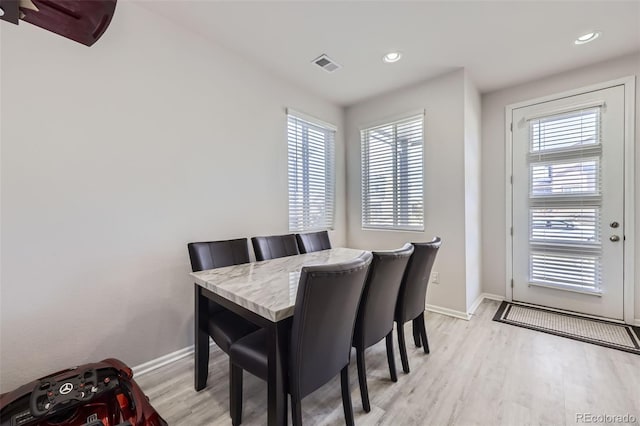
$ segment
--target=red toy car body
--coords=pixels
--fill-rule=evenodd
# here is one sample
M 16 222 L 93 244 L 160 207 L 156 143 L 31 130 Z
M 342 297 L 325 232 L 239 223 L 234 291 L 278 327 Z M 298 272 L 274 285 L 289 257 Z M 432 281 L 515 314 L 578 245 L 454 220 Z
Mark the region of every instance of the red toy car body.
M 148 399 L 134 380 L 131 369 L 117 359 L 106 359 L 100 362 L 61 371 L 22 386 L 13 391 L 0 395 L 0 426 L 160 426 L 168 425 L 150 404 Z

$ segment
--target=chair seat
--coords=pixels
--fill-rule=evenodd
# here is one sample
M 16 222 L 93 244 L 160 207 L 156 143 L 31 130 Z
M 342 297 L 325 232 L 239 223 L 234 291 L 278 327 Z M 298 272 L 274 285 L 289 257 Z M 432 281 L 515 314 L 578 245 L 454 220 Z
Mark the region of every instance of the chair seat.
M 238 366 L 263 380 L 267 380 L 268 374 L 267 334 L 266 329 L 260 329 L 238 340 L 232 344 L 229 351 L 229 355 L 233 363 Z
M 227 354 L 231 344 L 260 328 L 258 326 L 244 319 L 231 311 L 224 310 L 216 313 L 208 319 L 208 330 L 209 334 L 217 345 Z

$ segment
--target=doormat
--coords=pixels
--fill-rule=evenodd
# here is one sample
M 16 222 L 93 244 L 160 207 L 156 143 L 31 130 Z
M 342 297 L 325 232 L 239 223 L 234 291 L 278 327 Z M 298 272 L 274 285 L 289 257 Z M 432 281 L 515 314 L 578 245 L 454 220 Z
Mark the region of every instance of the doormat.
M 526 306 L 503 301 L 498 309 L 493 319 L 495 321 L 526 328 L 597 345 L 615 349 L 640 355 L 640 327 L 633 326 L 577 316 L 566 313 L 557 312 L 535 307 Z

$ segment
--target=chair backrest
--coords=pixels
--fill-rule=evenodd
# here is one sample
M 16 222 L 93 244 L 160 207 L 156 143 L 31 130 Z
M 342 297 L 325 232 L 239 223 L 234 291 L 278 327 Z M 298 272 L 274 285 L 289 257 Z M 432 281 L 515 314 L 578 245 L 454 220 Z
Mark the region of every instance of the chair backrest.
M 332 248 L 327 231 L 316 232 L 303 234 L 296 234 L 296 238 L 297 240 L 300 253 L 309 253 L 328 249 Z
M 400 287 L 409 260 L 415 248 L 408 243 L 401 248 L 393 251 L 373 252 L 373 257 L 359 306 L 353 340 L 353 346 L 364 349 L 371 346 L 379 341 L 392 331 L 396 304 Z
M 206 242 L 196 242 L 188 243 L 188 249 L 192 270 L 194 272 L 245 263 L 250 261 L 247 238 L 238 239 Z M 210 300 L 208 302 L 208 315 L 210 316 L 223 310 L 221 306 Z
M 267 260 L 277 258 L 295 255 L 300 253 L 297 246 L 296 239 L 294 234 L 286 234 L 288 235 L 267 236 L 253 237 L 251 239 L 257 261 Z
M 437 237 L 430 242 L 426 243 L 412 243 L 414 247 L 414 251 L 408 263 L 399 292 L 395 315 L 395 320 L 403 323 L 413 319 L 424 312 L 426 293 L 430 275 L 437 253 L 441 245 L 441 239 Z
M 290 371 L 290 391 L 292 395 L 303 398 L 336 376 L 349 362 L 354 326 L 359 302 L 372 256 L 370 252 L 365 252 L 360 256 L 352 261 L 336 264 L 304 267 L 301 272 L 297 294 L 291 334 Z
M 245 263 L 250 261 L 248 246 L 246 238 L 229 240 L 205 242 L 193 242 L 188 244 L 188 249 L 193 273 L 194 272 Z

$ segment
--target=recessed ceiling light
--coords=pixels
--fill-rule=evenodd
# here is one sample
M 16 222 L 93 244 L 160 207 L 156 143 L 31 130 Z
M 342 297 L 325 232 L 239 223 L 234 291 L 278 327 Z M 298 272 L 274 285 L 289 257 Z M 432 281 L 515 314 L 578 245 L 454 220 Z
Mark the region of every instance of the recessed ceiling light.
M 391 52 L 384 55 L 383 60 L 384 62 L 389 63 L 393 63 L 399 61 L 403 55 L 399 52 Z
M 579 45 L 587 43 L 592 41 L 598 38 L 601 34 L 601 33 L 596 31 L 594 32 L 587 33 L 577 38 L 574 42 L 577 45 Z

